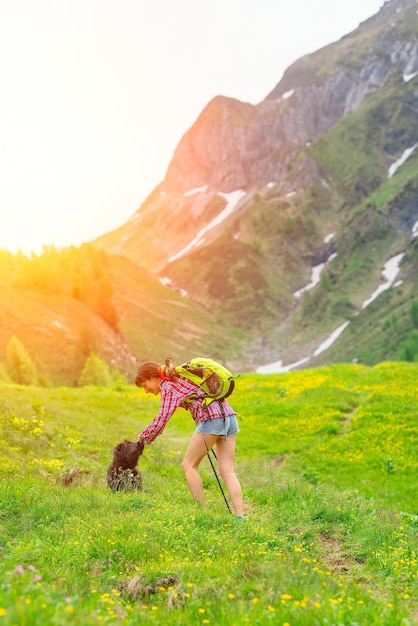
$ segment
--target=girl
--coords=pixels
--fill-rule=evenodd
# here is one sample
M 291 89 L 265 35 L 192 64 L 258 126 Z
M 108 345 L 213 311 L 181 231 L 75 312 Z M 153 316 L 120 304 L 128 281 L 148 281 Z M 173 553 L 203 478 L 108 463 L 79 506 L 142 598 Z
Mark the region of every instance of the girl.
M 243 502 L 241 486 L 234 470 L 236 435 L 239 429 L 235 412 L 226 400 L 220 401 L 212 400 L 206 408 L 202 406 L 204 395 L 201 389 L 194 383 L 179 376 L 173 367 L 164 367 L 153 361 L 144 361 L 140 366 L 134 383 L 146 392 L 161 396 L 159 412 L 147 428 L 140 433 L 138 440 L 150 445 L 163 431 L 168 421 L 178 407 L 189 409 L 197 426 L 188 446 L 182 465 L 189 489 L 195 501 L 199 501 L 203 509 L 205 505 L 202 481 L 197 469 L 205 455 L 216 445 L 219 470 L 228 490 L 236 518 L 243 519 Z

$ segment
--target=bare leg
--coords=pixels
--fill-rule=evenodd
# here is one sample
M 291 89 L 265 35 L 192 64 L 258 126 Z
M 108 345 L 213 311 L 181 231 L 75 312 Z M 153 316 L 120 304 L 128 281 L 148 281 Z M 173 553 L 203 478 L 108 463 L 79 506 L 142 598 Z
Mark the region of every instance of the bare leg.
M 236 515 L 243 516 L 243 502 L 241 485 L 234 471 L 234 464 L 236 435 L 225 439 L 220 438 L 216 435 L 203 434 L 195 432 L 190 441 L 182 466 L 189 489 L 195 501 L 200 501 L 203 509 L 205 505 L 202 480 L 198 472 L 198 468 L 203 458 L 214 445 L 216 442 L 216 447 L 220 473 L 225 483 L 230 496 L 235 514 Z
M 216 447 L 220 473 L 226 485 L 231 499 L 235 514 L 239 516 L 243 516 L 243 501 L 241 485 L 235 473 L 234 466 L 236 436 L 232 436 L 225 439 L 219 438 L 216 443 Z
M 201 433 L 195 432 L 192 436 L 183 461 L 182 466 L 189 489 L 195 501 L 199 501 L 204 509 L 205 505 L 202 480 L 198 472 L 198 468 L 202 459 L 213 446 L 218 439 L 218 435 L 204 435 L 204 439 Z

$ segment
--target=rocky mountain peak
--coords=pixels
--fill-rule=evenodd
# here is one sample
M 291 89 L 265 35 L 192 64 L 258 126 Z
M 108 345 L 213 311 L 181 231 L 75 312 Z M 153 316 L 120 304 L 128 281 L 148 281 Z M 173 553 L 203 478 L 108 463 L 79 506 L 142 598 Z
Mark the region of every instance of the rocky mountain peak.
M 282 79 L 264 101 L 255 106 L 229 98 L 218 96 L 211 101 L 179 143 L 168 169 L 163 186 L 167 191 L 183 193 L 188 190 L 206 185 L 208 190 L 228 192 L 238 189 L 248 189 L 260 187 L 272 181 L 282 181 L 284 192 L 288 191 L 285 178 L 287 168 L 304 146 L 325 132 L 345 116 L 358 108 L 368 96 L 389 82 L 413 75 L 418 69 L 418 31 L 408 32 L 397 24 L 405 24 L 405 12 L 412 12 L 417 24 L 417 0 L 388 0 L 377 15 L 362 23 L 360 27 L 341 40 L 295 62 L 285 73 Z M 312 165 L 305 160 L 307 169 L 296 184 L 303 187 L 312 182 Z
M 255 109 L 252 105 L 218 95 L 206 107 L 191 128 L 185 134 L 178 145 L 168 169 L 164 183 L 164 190 L 184 193 L 191 189 L 207 185 L 208 190 L 214 189 L 225 192 L 229 192 L 247 186 L 251 180 L 239 155 L 246 149 L 246 136 L 257 114 Z

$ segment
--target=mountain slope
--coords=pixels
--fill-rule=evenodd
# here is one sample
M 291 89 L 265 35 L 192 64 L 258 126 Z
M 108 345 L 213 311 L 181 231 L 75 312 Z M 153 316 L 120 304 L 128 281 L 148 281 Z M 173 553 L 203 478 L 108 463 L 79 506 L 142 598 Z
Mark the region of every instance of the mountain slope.
M 384 264 L 397 253 L 404 253 L 399 276 L 398 299 L 379 301 L 380 316 L 385 324 L 396 309 L 404 317 L 408 302 L 416 291 L 417 270 L 413 229 L 418 220 L 416 181 L 416 161 L 418 94 L 418 14 L 415 0 L 388 0 L 377 15 L 362 23 L 359 28 L 339 41 L 297 61 L 285 73 L 282 80 L 260 105 L 252 105 L 221 96 L 213 99 L 179 143 L 164 180 L 127 224 L 96 242 L 111 252 L 122 254 L 159 275 L 169 278 L 175 287 L 187 289 L 189 296 L 217 315 L 245 330 L 258 347 L 256 361 L 260 364 L 273 356 L 287 361 L 309 356 L 336 326 L 347 320 L 360 329 L 370 312 L 361 305 L 379 285 Z M 293 294 L 308 284 L 311 270 L 328 261 L 319 283 L 297 298 Z M 321 355 L 323 360 L 357 358 L 347 349 Z M 226 211 L 229 194 L 241 192 L 232 212 L 215 222 Z M 370 363 L 387 350 L 387 341 L 382 333 L 380 350 L 374 349 L 369 356 Z M 392 177 L 387 175 L 407 149 L 410 155 Z M 412 321 L 406 323 L 398 341 L 405 340 L 413 328 Z M 359 329 L 358 348 L 368 339 Z M 399 350 L 394 346 L 387 357 L 399 358 Z

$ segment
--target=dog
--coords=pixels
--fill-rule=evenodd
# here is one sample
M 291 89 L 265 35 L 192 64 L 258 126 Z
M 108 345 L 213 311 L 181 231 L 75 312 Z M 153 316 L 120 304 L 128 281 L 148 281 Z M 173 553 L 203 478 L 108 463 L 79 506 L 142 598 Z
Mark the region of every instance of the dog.
M 139 457 L 142 453 L 144 448 L 144 443 L 141 441 L 131 442 L 126 439 L 113 448 L 113 460 L 107 471 L 107 486 L 114 491 L 127 491 L 142 490 L 142 477 L 140 473 L 136 468 Z

